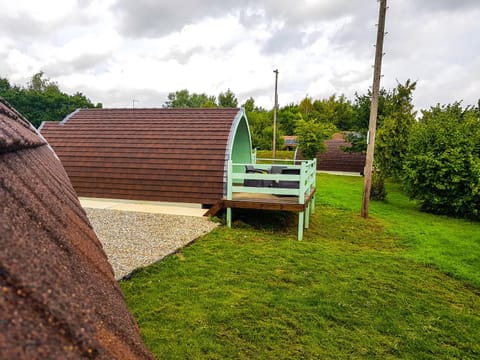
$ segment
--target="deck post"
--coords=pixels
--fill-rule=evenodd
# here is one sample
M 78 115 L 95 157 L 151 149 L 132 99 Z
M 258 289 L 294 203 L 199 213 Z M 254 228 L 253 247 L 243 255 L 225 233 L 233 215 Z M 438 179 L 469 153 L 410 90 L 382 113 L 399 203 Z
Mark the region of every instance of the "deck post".
M 298 197 L 300 205 L 305 203 L 305 188 L 306 190 L 305 182 L 308 178 L 306 162 L 301 162 L 300 169 L 299 195 Z M 305 211 L 301 211 L 303 212 L 299 212 L 298 219 L 298 241 L 302 241 L 303 239 L 303 235 L 305 216 Z M 308 214 L 308 209 L 307 212 Z
M 308 183 L 307 185 L 309 188 L 309 181 L 308 181 L 309 177 L 308 173 L 308 169 L 305 162 L 302 162 L 301 165 L 300 173 L 299 192 L 299 203 L 304 205 L 305 199 L 306 186 L 305 182 L 307 181 Z
M 308 229 L 309 227 L 310 208 L 310 205 L 307 205 L 305 213 L 305 229 Z
M 312 180 L 311 187 L 310 192 L 311 190 L 316 188 L 316 184 L 317 164 L 317 160 L 316 157 L 313 161 L 312 168 Z M 313 196 L 312 195 L 310 207 L 311 205 L 311 214 L 314 214 L 315 212 L 315 199 L 316 193 Z
M 226 219 L 227 225 L 230 229 L 231 228 L 232 218 L 232 210 L 229 206 L 226 210 Z
M 232 192 L 233 180 L 233 163 L 231 159 L 228 160 L 227 171 L 227 200 L 232 200 L 233 198 Z M 231 228 L 232 216 L 232 209 L 229 207 L 227 207 L 226 212 L 226 219 L 227 225 L 230 229 Z
M 298 241 L 302 241 L 303 239 L 304 221 L 304 212 L 299 212 L 298 219 L 298 235 L 297 239 Z

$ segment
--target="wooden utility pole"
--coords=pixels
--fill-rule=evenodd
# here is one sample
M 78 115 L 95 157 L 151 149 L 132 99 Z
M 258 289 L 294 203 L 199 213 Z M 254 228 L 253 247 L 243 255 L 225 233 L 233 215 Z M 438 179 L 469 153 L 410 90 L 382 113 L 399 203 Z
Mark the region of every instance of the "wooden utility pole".
M 274 104 L 274 109 L 273 130 L 273 148 L 272 146 L 273 152 L 273 156 L 272 154 L 273 159 L 276 159 L 276 143 L 277 123 L 277 118 L 278 98 L 277 88 L 278 82 L 278 74 L 279 72 L 277 68 L 275 71 L 274 69 L 275 77 L 275 83 Z
M 385 18 L 387 6 L 387 0 L 380 0 L 379 19 L 378 24 L 376 46 L 372 94 L 369 123 L 369 130 L 367 134 L 367 150 L 364 174 L 364 185 L 362 207 L 361 212 L 361 216 L 365 218 L 368 217 L 368 213 L 370 198 L 373 165 L 375 141 L 376 127 L 378 107 L 381 73 L 381 69 L 383 53 L 383 43 L 385 32 Z

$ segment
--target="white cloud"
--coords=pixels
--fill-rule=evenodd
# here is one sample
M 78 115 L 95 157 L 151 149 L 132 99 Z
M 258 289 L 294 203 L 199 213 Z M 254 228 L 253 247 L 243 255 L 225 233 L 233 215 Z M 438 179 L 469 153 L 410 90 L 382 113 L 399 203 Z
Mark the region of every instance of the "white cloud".
M 41 1 L 19 0 L 13 1 L 1 1 L 0 4 L 2 9 L 2 13 L 6 14 L 10 17 L 16 18 L 20 18 L 26 14 L 30 17 L 40 22 L 44 22 L 46 23 L 58 21 L 68 14 L 74 9 L 77 2 L 76 0 L 45 0 Z
M 279 98 L 281 104 L 299 101 L 306 95 L 320 97 L 343 93 L 351 98 L 355 92 L 365 93 L 371 84 L 378 5 L 376 1 L 322 0 L 304 0 L 293 3 L 286 0 L 224 0 L 182 0 L 175 2 L 143 0 L 74 0 L 34 2 L 25 0 L 12 1 L 0 0 L 0 75 L 23 84 L 36 72 L 43 70 L 66 91 L 81 91 L 95 102 L 103 102 L 105 106 L 130 106 L 133 98 L 140 100 L 140 106 L 161 106 L 169 92 L 185 88 L 214 95 L 229 88 L 243 101 L 252 95 L 258 104 L 268 108 L 273 106 L 274 69 L 279 68 Z M 475 0 L 446 1 L 390 0 L 389 5 L 382 86 L 392 87 L 408 78 L 419 81 L 414 99 L 419 107 L 465 99 L 464 103 L 475 103 L 480 96 L 480 82 L 476 76 L 480 71 L 480 44 L 477 39 L 480 28 L 480 4 Z

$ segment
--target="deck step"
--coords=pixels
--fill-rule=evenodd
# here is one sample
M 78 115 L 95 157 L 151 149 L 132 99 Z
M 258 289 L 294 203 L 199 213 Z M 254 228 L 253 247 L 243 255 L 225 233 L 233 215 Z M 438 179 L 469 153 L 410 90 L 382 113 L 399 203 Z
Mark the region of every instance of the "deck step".
M 222 199 L 218 201 L 203 215 L 206 216 L 216 216 L 224 207 L 224 200 Z

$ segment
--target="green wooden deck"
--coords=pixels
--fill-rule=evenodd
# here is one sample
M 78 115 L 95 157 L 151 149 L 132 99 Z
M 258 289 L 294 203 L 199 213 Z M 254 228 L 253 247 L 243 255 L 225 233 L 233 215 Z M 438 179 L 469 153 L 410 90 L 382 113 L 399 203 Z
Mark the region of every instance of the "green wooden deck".
M 302 240 L 304 229 L 308 228 L 310 215 L 315 211 L 316 160 L 290 161 L 294 164 L 284 162 L 274 161 L 274 164 L 252 164 L 228 162 L 227 177 L 227 189 L 225 198 L 211 209 L 210 214 L 221 208 L 226 208 L 227 218 L 227 226 L 231 227 L 232 213 L 232 208 L 244 208 L 270 210 L 281 210 L 298 212 L 298 240 Z M 280 166 L 289 171 L 298 172 L 298 174 L 273 174 L 269 172 L 273 166 Z M 269 186 L 245 186 L 245 180 L 252 180 L 269 184 Z M 298 182 L 298 188 L 287 188 L 281 186 L 287 182 Z M 247 166 L 253 167 L 258 170 L 264 171 L 264 173 L 246 173 Z

